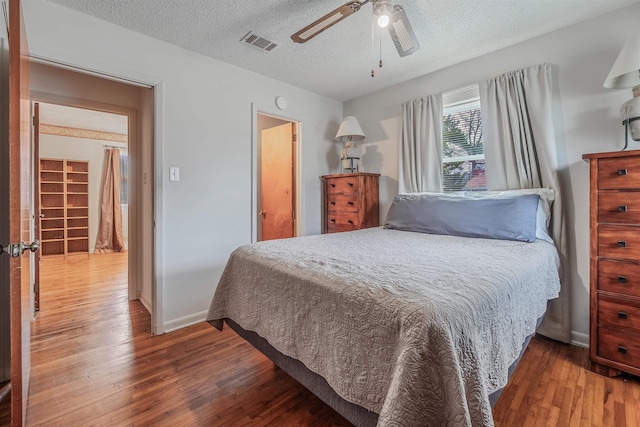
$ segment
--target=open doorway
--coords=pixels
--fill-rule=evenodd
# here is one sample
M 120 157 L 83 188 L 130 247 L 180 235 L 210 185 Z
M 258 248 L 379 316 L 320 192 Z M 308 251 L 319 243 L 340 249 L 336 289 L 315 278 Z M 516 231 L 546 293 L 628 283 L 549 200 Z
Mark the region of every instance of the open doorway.
M 98 112 L 105 112 L 127 117 L 126 165 L 128 174 L 127 191 L 127 205 L 123 211 L 127 228 L 123 233 L 127 233 L 126 252 L 123 253 L 127 274 L 124 280 L 126 292 L 124 296 L 129 300 L 140 300 L 151 315 L 151 333 L 162 333 L 161 322 L 161 310 L 156 310 L 158 296 L 153 286 L 153 262 L 155 251 L 153 236 L 154 190 L 154 88 L 148 86 L 136 85 L 92 75 L 47 63 L 31 62 L 30 67 L 31 74 L 30 87 L 31 99 L 35 102 L 71 107 Z M 104 149 L 124 146 L 116 141 L 102 141 L 98 145 L 104 157 Z M 103 165 L 99 160 L 97 167 L 90 167 L 89 171 L 101 172 Z M 90 242 L 89 248 L 92 252 L 96 248 Z M 119 154 L 126 154 L 123 149 Z M 68 279 L 63 276 L 61 280 Z
M 124 278 L 122 284 L 127 287 L 128 268 L 126 263 L 129 237 L 129 192 L 128 156 L 130 119 L 128 115 L 37 101 L 34 105 L 35 177 L 35 194 L 41 241 L 41 265 L 47 269 L 63 269 L 69 275 L 78 275 L 74 266 L 84 265 L 68 258 L 82 256 L 87 257 L 96 255 L 111 258 L 100 262 L 112 267 L 116 276 Z M 40 292 L 44 287 L 57 285 L 41 279 L 37 270 L 34 300 L 36 310 L 40 309 Z
M 298 123 L 266 114 L 259 113 L 257 117 L 258 157 L 258 184 L 257 203 L 258 207 L 257 228 L 257 241 L 295 237 L 297 233 L 297 145 Z

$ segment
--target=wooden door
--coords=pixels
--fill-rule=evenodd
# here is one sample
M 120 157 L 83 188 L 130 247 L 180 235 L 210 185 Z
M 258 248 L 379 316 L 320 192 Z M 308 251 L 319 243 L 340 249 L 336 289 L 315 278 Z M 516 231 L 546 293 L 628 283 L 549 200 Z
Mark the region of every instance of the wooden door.
M 268 240 L 294 237 L 294 163 L 293 159 L 294 149 L 294 130 L 293 123 L 288 123 L 283 125 L 263 130 L 261 134 L 261 207 L 260 211 L 261 233 L 259 240 Z
M 34 155 L 33 163 L 34 191 L 34 235 L 41 243 L 41 219 L 42 217 L 40 209 L 40 169 L 39 146 L 39 103 L 33 103 L 33 143 L 34 147 L 33 151 Z M 34 308 L 35 312 L 40 311 L 40 263 L 42 250 L 35 252 L 33 260 L 34 264 L 34 279 L 33 283 L 34 301 Z
M 9 0 L 9 80 L 8 165 L 4 162 L 2 167 L 8 167 L 9 200 L 8 225 L 10 242 L 1 242 L 5 244 L 10 243 L 30 242 L 30 207 L 32 191 L 30 185 L 32 173 L 30 162 L 30 118 L 28 51 L 20 0 Z M 11 417 L 13 426 L 23 426 L 25 421 L 30 369 L 30 325 L 31 315 L 30 262 L 29 251 L 22 256 L 12 257 L 9 262 L 10 312 L 11 380 Z

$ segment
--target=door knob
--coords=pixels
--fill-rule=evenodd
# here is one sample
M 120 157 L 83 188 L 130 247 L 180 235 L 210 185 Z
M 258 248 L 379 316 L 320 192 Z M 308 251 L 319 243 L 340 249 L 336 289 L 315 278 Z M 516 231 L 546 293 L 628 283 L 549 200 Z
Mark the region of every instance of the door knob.
M 262 209 L 259 213 L 259 215 L 261 215 L 264 219 L 266 216 L 267 212 L 263 210 Z
M 32 252 L 36 252 L 39 248 L 40 244 L 40 240 L 36 239 L 30 244 L 27 244 L 23 242 L 22 243 L 22 247 L 21 249 L 22 253 L 23 253 L 28 250 Z
M 35 239 L 31 244 L 27 244 L 23 241 L 24 242 L 14 244 L 10 244 L 6 246 L 2 246 L 0 253 L 7 253 L 10 257 L 15 258 L 13 257 L 18 257 L 28 250 L 35 253 L 39 249 L 40 243 L 39 239 Z

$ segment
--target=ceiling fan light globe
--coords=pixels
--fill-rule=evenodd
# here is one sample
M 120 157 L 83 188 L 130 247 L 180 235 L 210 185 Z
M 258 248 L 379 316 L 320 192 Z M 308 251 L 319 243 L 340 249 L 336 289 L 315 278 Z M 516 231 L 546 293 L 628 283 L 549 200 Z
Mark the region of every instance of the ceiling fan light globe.
M 378 17 L 378 26 L 381 28 L 386 28 L 388 25 L 390 21 L 390 20 L 389 16 L 387 14 L 383 14 Z

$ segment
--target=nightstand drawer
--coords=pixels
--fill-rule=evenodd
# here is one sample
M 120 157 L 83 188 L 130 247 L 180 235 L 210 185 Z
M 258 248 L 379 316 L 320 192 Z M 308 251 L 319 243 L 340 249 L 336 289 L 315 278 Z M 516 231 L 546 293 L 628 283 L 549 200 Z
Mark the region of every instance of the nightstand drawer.
M 330 212 L 333 211 L 358 212 L 359 207 L 357 195 L 349 194 L 329 194 L 327 197 L 327 208 Z
M 620 157 L 622 158 L 602 159 L 599 160 L 598 169 L 598 189 L 640 189 L 640 157 Z
M 623 328 L 627 329 L 631 328 L 635 334 L 640 334 L 640 303 L 632 305 L 612 298 L 608 298 L 600 296 L 598 300 L 598 327 L 606 327 L 615 328 L 620 331 Z
M 640 366 L 640 336 L 630 334 L 627 332 L 620 332 L 604 328 L 598 328 L 598 356 L 617 362 L 633 366 Z
M 600 259 L 598 262 L 598 289 L 611 292 L 640 297 L 640 264 L 636 264 L 622 261 L 608 260 Z
M 358 186 L 359 182 L 357 176 L 350 176 L 346 177 L 334 178 L 326 181 L 327 194 L 344 193 L 354 193 L 358 191 Z
M 602 226 L 598 226 L 598 256 L 612 258 L 625 259 L 640 260 L 640 228 L 628 227 Z
M 602 223 L 640 224 L 640 192 L 631 191 L 629 192 L 599 192 L 598 199 L 598 221 Z

